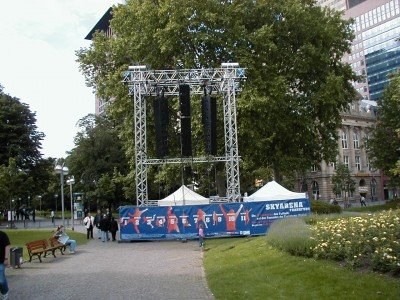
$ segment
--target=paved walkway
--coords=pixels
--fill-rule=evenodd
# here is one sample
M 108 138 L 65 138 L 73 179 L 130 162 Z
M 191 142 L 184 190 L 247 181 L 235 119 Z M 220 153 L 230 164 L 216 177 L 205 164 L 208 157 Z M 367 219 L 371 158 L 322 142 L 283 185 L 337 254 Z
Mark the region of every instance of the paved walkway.
M 87 245 L 80 245 L 76 254 L 57 255 L 57 258 L 47 257 L 41 264 L 37 259 L 23 264 L 21 269 L 8 269 L 7 274 L 10 290 L 10 299 L 214 299 L 207 286 L 202 265 L 202 254 L 194 240 L 184 243 L 176 241 L 124 243 L 110 242 L 103 243 L 97 239 L 89 241 Z M 83 226 L 76 226 L 77 231 L 84 231 Z

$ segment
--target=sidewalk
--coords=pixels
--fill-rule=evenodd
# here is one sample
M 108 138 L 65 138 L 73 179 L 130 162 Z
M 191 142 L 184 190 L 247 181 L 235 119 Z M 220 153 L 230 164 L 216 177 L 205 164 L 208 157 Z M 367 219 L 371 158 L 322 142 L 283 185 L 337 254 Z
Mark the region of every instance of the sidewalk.
M 57 254 L 57 258 L 50 257 L 43 259 L 43 264 L 36 260 L 22 264 L 21 269 L 7 269 L 7 278 L 10 289 L 10 299 L 200 299 L 214 299 L 207 286 L 202 265 L 202 254 L 195 240 L 185 243 L 174 241 L 125 243 L 109 242 L 103 243 L 96 238 L 85 245 L 78 245 L 77 253 L 71 254 L 67 252 L 64 256 Z M 86 230 L 81 224 L 74 229 L 85 234 Z

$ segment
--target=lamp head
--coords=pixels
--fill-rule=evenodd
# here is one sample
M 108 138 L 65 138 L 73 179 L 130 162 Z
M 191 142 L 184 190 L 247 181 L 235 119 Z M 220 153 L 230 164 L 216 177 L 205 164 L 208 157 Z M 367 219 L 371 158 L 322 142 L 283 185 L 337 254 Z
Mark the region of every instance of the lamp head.
M 68 167 L 64 166 L 63 167 L 62 169 L 63 175 L 67 175 L 69 171 Z
M 56 165 L 54 169 L 54 171 L 58 174 L 60 174 L 62 171 L 63 167 L 60 165 Z

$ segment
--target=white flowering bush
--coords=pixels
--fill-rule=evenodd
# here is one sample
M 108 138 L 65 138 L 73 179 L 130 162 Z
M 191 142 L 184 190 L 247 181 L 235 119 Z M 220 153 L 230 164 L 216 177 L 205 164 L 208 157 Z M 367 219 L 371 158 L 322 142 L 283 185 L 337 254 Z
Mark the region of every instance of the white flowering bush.
M 347 265 L 354 267 L 369 267 L 375 270 L 386 272 L 392 272 L 397 275 L 400 275 L 400 210 L 390 210 L 379 213 L 347 218 L 341 218 L 329 221 L 319 221 L 311 228 L 312 232 L 311 239 L 316 243 L 310 249 L 316 258 L 337 260 L 346 262 Z
M 313 247 L 315 242 L 311 238 L 312 233 L 310 228 L 311 226 L 306 224 L 305 221 L 299 218 L 292 218 L 288 217 L 274 222 L 269 229 L 267 235 L 267 241 L 273 246 L 278 249 L 283 250 L 293 255 L 306 256 L 308 257 L 313 256 L 311 250 Z

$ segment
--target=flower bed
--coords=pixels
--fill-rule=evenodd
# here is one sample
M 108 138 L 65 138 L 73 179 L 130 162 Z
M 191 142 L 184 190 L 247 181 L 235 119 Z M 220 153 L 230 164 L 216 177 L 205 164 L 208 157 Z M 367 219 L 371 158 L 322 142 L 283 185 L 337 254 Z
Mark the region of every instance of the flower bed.
M 400 210 L 391 210 L 359 217 L 343 218 L 330 221 L 318 221 L 312 228 L 312 239 L 317 243 L 311 249 L 315 258 L 329 259 L 343 261 L 349 266 L 356 267 L 367 267 L 377 271 L 392 272 L 398 276 L 400 273 Z

